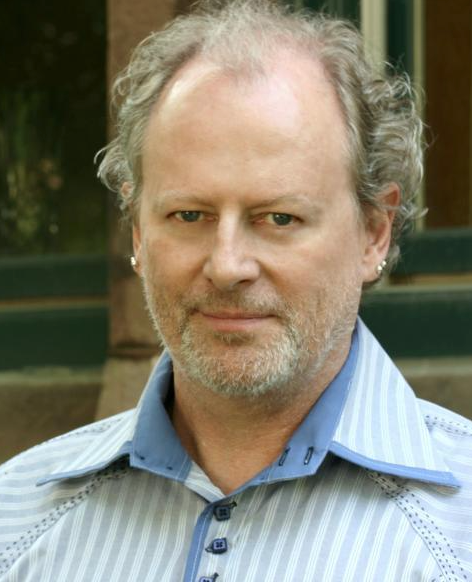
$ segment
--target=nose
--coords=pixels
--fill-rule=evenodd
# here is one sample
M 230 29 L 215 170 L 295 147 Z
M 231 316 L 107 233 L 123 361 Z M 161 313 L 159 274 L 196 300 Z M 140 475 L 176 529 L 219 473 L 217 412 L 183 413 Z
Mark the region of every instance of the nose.
M 242 284 L 247 284 L 255 281 L 260 275 L 260 266 L 255 256 L 254 242 L 245 230 L 244 226 L 239 225 L 235 220 L 219 220 L 216 230 L 212 248 L 203 268 L 203 274 L 219 290 L 231 290 Z

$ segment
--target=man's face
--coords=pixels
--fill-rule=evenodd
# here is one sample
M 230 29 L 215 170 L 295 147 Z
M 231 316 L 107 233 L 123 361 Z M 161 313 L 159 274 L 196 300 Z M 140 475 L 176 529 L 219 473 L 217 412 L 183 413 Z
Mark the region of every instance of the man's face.
M 194 62 L 185 66 L 167 88 L 152 112 L 143 151 L 143 189 L 141 203 L 134 231 L 134 245 L 150 311 L 155 324 L 174 361 L 176 373 L 221 393 L 252 396 L 282 389 L 286 392 L 313 377 L 340 348 L 349 344 L 363 284 L 373 266 L 366 262 L 367 236 L 355 205 L 346 149 L 346 132 L 337 99 L 320 66 L 292 57 L 290 61 L 281 57 L 263 79 L 241 80 L 222 73 L 208 62 Z

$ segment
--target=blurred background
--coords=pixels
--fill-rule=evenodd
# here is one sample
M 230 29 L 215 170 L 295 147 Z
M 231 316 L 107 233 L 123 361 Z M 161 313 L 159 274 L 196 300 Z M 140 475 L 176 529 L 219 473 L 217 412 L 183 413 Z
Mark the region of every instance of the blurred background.
M 126 64 L 133 47 L 146 35 L 189 8 L 189 0 L 83 0 L 78 4 L 49 0 L 1 0 L 0 11 L 0 461 L 40 441 L 135 405 L 159 349 L 145 314 L 139 283 L 129 266 L 129 233 L 121 224 L 115 201 L 96 180 L 95 153 L 107 143 L 108 121 L 107 89 L 113 76 Z M 403 242 L 403 258 L 391 278 L 364 298 L 361 314 L 403 371 L 418 394 L 472 418 L 472 3 L 468 0 L 308 0 L 294 1 L 293 6 L 325 11 L 353 21 L 363 31 L 368 49 L 377 57 L 408 73 L 419 91 L 419 105 L 428 128 L 425 182 L 418 194 L 419 203 L 430 210 Z

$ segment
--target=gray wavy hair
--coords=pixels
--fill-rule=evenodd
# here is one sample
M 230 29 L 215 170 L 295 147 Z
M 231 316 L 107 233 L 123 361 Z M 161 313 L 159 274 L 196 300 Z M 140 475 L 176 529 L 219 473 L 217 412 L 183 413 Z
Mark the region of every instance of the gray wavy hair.
M 166 29 L 151 34 L 136 49 L 129 64 L 116 80 L 113 87 L 113 103 L 117 111 L 117 137 L 98 154 L 104 154 L 97 173 L 106 186 L 119 194 L 121 207 L 126 217 L 132 217 L 138 205 L 142 182 L 141 156 L 144 136 L 153 105 L 171 78 L 186 62 L 197 56 L 203 56 L 227 70 L 255 74 L 264 70 L 264 62 L 283 45 L 307 55 L 322 64 L 337 94 L 343 112 L 348 133 L 348 146 L 358 204 L 365 216 L 369 209 L 386 209 L 380 195 L 389 184 L 396 183 L 400 189 L 401 201 L 396 210 L 392 234 L 392 241 L 387 258 L 389 268 L 394 264 L 399 254 L 398 240 L 402 232 L 419 214 L 415 201 L 415 194 L 422 177 L 422 123 L 415 107 L 415 94 L 406 75 L 383 74 L 365 57 L 362 36 L 352 24 L 320 14 L 293 12 L 286 6 L 270 0 L 203 0 L 191 14 L 176 18 Z M 129 192 L 122 189 L 124 182 L 130 183 Z

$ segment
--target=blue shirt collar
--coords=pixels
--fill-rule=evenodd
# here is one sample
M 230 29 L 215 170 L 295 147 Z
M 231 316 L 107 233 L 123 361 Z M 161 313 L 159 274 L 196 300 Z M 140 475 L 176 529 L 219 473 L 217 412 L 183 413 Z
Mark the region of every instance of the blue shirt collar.
M 136 427 L 130 448 L 130 464 L 135 467 L 180 480 L 184 480 L 191 466 L 191 461 L 180 441 L 169 418 L 165 405 L 170 390 L 173 390 L 173 367 L 169 354 L 165 351 L 151 376 L 138 406 L 138 414 Z
M 359 320 L 353 338 L 348 358 L 338 374 L 321 396 L 288 442 L 281 457 L 251 480 L 246 486 L 307 476 L 315 473 L 328 452 L 368 469 L 407 478 L 429 481 L 440 485 L 459 486 L 458 482 L 449 470 L 444 459 L 436 452 L 415 397 L 404 379 L 363 323 Z M 54 480 L 76 477 L 97 471 L 124 455 L 129 455 L 131 466 L 184 482 L 192 463 L 175 432 L 165 409 L 165 401 L 173 380 L 172 363 L 168 354 L 164 353 L 152 373 L 136 410 L 131 413 L 125 413 L 119 426 L 113 425 L 112 434 L 104 433 L 98 436 L 91 447 L 37 483 L 41 484 Z
M 400 372 L 362 321 L 358 319 L 359 345 L 359 358 L 352 381 L 352 388 L 348 393 L 342 414 L 330 447 L 330 451 L 340 457 L 371 470 L 390 474 L 403 478 L 416 479 L 441 485 L 456 487 L 461 485 L 450 471 L 445 458 L 437 451 L 424 419 L 420 404 L 412 390 Z
M 341 414 L 355 368 L 357 358 L 358 346 L 357 332 L 355 332 L 348 358 L 338 374 L 321 396 L 288 442 L 282 455 L 278 460 L 254 477 L 246 486 L 307 476 L 315 472 L 326 455 Z M 184 481 L 191 467 L 191 461 L 182 446 L 175 432 L 165 409 L 165 402 L 168 392 L 172 385 L 172 363 L 168 354 L 164 354 L 150 381 L 141 401 L 134 437 L 130 449 L 130 462 L 131 466 L 169 477 Z

